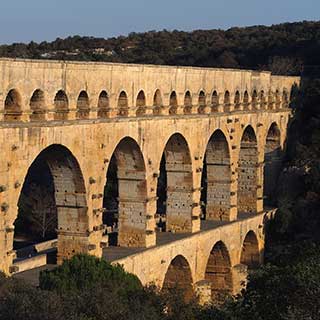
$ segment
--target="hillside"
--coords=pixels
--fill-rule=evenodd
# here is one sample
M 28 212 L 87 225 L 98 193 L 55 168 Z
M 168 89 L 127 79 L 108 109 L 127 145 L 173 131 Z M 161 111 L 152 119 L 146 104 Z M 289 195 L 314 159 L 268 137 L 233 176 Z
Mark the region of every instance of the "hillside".
M 320 65 L 320 22 L 306 22 L 288 23 L 270 26 L 257 26 L 242 28 L 232 28 L 228 30 L 197 30 L 192 32 L 174 31 L 151 31 L 144 33 L 131 33 L 126 37 L 122 36 L 108 39 L 76 36 L 56 40 L 52 42 L 42 42 L 38 44 L 34 42 L 27 44 L 18 43 L 0 46 L 0 56 L 39 59 L 51 59 L 97 61 L 159 64 L 242 68 L 270 70 L 276 74 L 299 75 L 305 65 Z

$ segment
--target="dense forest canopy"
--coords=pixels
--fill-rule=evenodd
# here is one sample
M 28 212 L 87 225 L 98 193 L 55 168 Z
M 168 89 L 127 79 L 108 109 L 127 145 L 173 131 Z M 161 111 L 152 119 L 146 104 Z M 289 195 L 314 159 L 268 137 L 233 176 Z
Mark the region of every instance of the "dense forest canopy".
M 42 42 L 38 44 L 32 41 L 28 44 L 18 43 L 0 46 L 0 56 L 7 57 L 41 59 L 51 59 L 97 61 L 156 64 L 219 67 L 254 69 L 263 70 L 269 70 L 276 74 L 300 75 L 303 66 L 320 64 L 320 22 L 305 22 L 287 23 L 270 26 L 256 26 L 241 28 L 236 27 L 226 30 L 197 30 L 192 32 L 176 31 L 151 31 L 143 33 L 131 33 L 127 36 L 122 36 L 106 39 L 100 38 L 75 36 L 64 39 L 57 38 L 54 42 Z

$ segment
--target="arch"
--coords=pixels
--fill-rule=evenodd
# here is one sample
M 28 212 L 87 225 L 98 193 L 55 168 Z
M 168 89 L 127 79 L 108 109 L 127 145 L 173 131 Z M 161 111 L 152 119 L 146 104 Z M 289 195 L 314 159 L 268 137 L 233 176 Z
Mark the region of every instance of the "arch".
M 104 90 L 99 94 L 98 103 L 98 112 L 97 114 L 98 118 L 106 118 L 108 117 L 109 103 L 109 98 L 108 93 Z
M 185 301 L 190 301 L 194 294 L 193 289 L 193 281 L 190 266 L 186 258 L 181 255 L 177 255 L 171 262 L 166 272 L 162 288 L 162 290 L 168 290 L 177 288 L 183 291 L 183 296 L 184 294 Z
M 88 225 L 88 220 L 86 196 L 86 191 L 83 176 L 78 162 L 70 150 L 63 146 L 54 144 L 46 148 L 38 155 L 29 168 L 21 192 L 18 203 L 19 213 L 16 225 L 19 224 L 20 220 L 38 222 L 44 228 L 52 217 L 57 220 L 58 240 L 58 263 L 65 259 L 72 257 L 75 253 L 88 253 L 88 244 L 83 240 L 87 237 Z M 28 223 L 28 231 L 33 230 Z M 49 216 L 47 210 L 51 210 Z M 26 224 L 22 228 L 26 230 Z M 26 214 L 30 216 L 22 216 Z M 48 219 L 44 219 L 45 215 Z M 51 207 L 48 207 L 48 202 Z
M 230 201 L 231 187 L 231 177 L 230 154 L 227 139 L 221 130 L 217 130 L 212 135 L 207 145 L 204 161 L 204 166 L 202 174 L 202 186 L 201 201 L 206 204 L 203 208 L 206 220 L 225 220 L 229 221 L 231 218 L 230 213 L 231 205 Z
M 261 90 L 260 93 L 259 97 L 260 103 L 260 105 L 262 109 L 265 109 L 266 104 L 266 100 L 264 90 Z
M 268 131 L 265 144 L 264 153 L 264 164 L 265 162 L 264 171 L 264 203 L 269 206 L 275 205 L 276 195 L 276 191 L 277 183 L 281 170 L 282 166 L 283 154 L 281 146 L 281 135 L 279 127 L 276 123 L 272 123 Z
M 244 212 L 257 213 L 257 200 L 258 178 L 258 152 L 257 141 L 255 133 L 253 128 L 249 124 L 246 128 L 243 133 L 240 145 L 240 149 L 238 165 L 238 206 L 238 212 Z
M 258 108 L 258 95 L 256 90 L 254 89 L 252 93 L 252 99 L 251 103 L 252 105 L 252 109 L 255 110 Z
M 157 191 L 158 201 L 157 205 L 158 209 L 162 205 L 159 202 L 165 200 L 165 204 L 164 213 L 166 220 L 165 230 L 175 232 L 191 232 L 192 228 L 192 190 L 193 186 L 192 169 L 192 164 L 190 152 L 188 144 L 184 137 L 178 133 L 174 133 L 169 139 L 164 149 L 162 157 L 162 167 L 160 164 L 160 174 L 158 180 Z
M 229 106 L 230 104 L 230 94 L 228 90 L 226 90 L 224 96 L 224 106 Z
M 245 265 L 247 266 L 249 270 L 257 268 L 260 265 L 261 261 L 258 240 L 256 235 L 252 230 L 247 233 L 243 243 L 241 252 L 240 263 Z
M 153 108 L 154 106 L 153 113 L 155 115 L 160 115 L 161 113 L 161 109 L 163 104 L 162 102 L 162 98 L 161 91 L 158 89 L 157 89 L 154 94 L 153 101 Z
M 188 91 L 190 90 L 186 91 L 184 98 L 184 114 L 191 114 L 192 112 L 192 97 L 190 91 Z
M 172 91 L 170 95 L 169 104 L 169 114 L 177 114 L 178 105 L 177 96 L 176 92 L 174 91 Z
M 136 102 L 137 111 L 136 109 L 136 116 L 141 116 L 146 114 L 146 99 L 145 94 L 143 90 L 142 90 L 138 93 L 137 97 Z
M 219 104 L 219 98 L 218 94 L 216 90 L 214 90 L 212 94 L 211 101 L 212 108 L 212 112 L 218 112 Z
M 30 109 L 32 113 L 31 112 L 30 119 L 31 121 L 44 120 L 45 120 L 45 112 L 46 114 L 45 105 L 45 99 L 43 90 L 37 89 L 33 92 L 31 99 L 30 100 Z
M 275 93 L 275 97 L 276 109 L 280 108 L 281 104 L 280 90 L 279 92 L 278 88 Z
M 243 98 L 243 108 L 244 110 L 248 110 L 249 102 L 249 95 L 247 89 L 244 93 Z
M 205 279 L 211 283 L 211 297 L 214 302 L 221 302 L 225 300 L 226 296 L 232 294 L 233 290 L 233 282 L 231 262 L 230 256 L 227 247 L 222 241 L 218 241 L 213 247 L 210 253 L 206 267 L 205 275 Z
M 77 118 L 80 119 L 88 119 L 89 117 L 90 108 L 89 99 L 87 92 L 83 90 L 80 93 L 77 100 Z
M 4 120 L 7 121 L 19 121 L 21 120 L 22 112 L 22 99 L 20 94 L 17 89 L 11 89 L 8 93 L 5 100 L 4 107 Z
M 274 95 L 272 91 L 273 90 L 269 90 L 268 95 L 268 110 L 272 110 L 273 109 L 274 101 Z
M 54 119 L 57 120 L 67 120 L 69 111 L 69 103 L 68 98 L 66 94 L 63 90 L 59 90 L 56 94 L 54 100 L 54 104 L 55 110 Z
M 199 94 L 198 101 L 198 113 L 201 114 L 205 113 L 206 101 L 206 97 L 205 92 L 201 90 Z
M 125 91 L 121 91 L 118 98 L 118 116 L 125 117 L 127 117 L 129 114 L 128 100 L 127 95 Z
M 106 214 L 115 214 L 109 211 L 110 205 L 107 203 L 111 201 L 115 202 L 113 210 L 118 214 L 118 221 L 112 216 L 105 216 L 104 220 L 112 221 L 118 228 L 118 235 L 117 244 L 121 246 L 130 247 L 146 247 L 146 221 L 147 217 L 146 206 L 147 191 L 146 178 L 146 170 L 143 155 L 139 146 L 135 140 L 129 137 L 125 137 L 119 142 L 114 151 L 110 161 L 107 174 L 107 178 L 104 197 L 104 206 L 107 211 Z M 113 192 L 113 199 L 111 199 L 112 193 L 107 192 L 108 188 L 116 188 Z M 154 233 L 154 230 L 147 230 L 149 231 Z
M 240 108 L 240 92 L 237 90 L 235 93 L 234 102 L 235 110 L 239 110 Z

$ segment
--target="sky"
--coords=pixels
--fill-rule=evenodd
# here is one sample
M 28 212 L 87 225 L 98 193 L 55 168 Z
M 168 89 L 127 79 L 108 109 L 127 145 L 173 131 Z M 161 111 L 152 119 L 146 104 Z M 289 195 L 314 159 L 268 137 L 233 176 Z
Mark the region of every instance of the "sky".
M 266 25 L 288 22 L 307 20 L 320 20 L 320 0 L 191 0 L 70 0 L 0 0 L 0 43 L 28 42 L 32 40 L 37 42 L 54 40 L 58 37 L 63 38 L 74 35 L 81 35 L 102 37 L 106 38 L 121 35 L 126 35 L 131 32 L 142 32 L 151 30 L 174 29 L 189 31 L 197 29 L 225 29 L 235 26 Z

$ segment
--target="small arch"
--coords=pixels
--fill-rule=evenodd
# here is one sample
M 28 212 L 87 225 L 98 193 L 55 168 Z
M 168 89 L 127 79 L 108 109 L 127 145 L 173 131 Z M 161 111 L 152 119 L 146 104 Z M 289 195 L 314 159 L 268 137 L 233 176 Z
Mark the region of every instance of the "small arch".
M 257 213 L 257 201 L 258 179 L 258 149 L 256 135 L 253 128 L 249 124 L 244 131 L 241 139 L 238 166 L 238 212 L 244 212 Z
M 137 112 L 136 110 L 136 116 L 142 116 L 146 114 L 146 98 L 143 90 L 142 90 L 138 93 L 136 101 Z
M 183 291 L 184 298 L 186 302 L 191 300 L 194 294 L 193 289 L 193 281 L 190 266 L 186 258 L 181 255 L 177 255 L 171 262 L 167 270 L 163 284 L 162 290 L 171 290 L 177 288 Z
M 198 113 L 201 114 L 205 113 L 206 102 L 206 98 L 205 93 L 204 91 L 200 91 L 198 99 Z
M 34 91 L 30 100 L 30 108 L 32 112 L 32 113 L 30 116 L 30 120 L 33 121 L 41 120 L 45 120 L 45 112 L 46 114 L 45 106 L 45 102 L 44 93 L 42 90 L 38 89 Z
M 210 253 L 207 264 L 205 274 L 205 279 L 211 283 L 211 297 L 214 302 L 223 302 L 227 296 L 232 294 L 233 290 L 233 281 L 232 276 L 231 261 L 229 253 L 227 247 L 222 241 L 218 241 L 213 247 Z
M 276 205 L 276 200 L 277 184 L 280 173 L 282 168 L 283 154 L 281 146 L 281 134 L 278 126 L 274 121 L 271 125 L 268 131 L 265 144 L 264 153 L 264 164 L 265 162 L 264 171 L 264 204 L 268 206 L 272 206 Z
M 54 101 L 55 112 L 54 119 L 57 120 L 67 120 L 68 116 L 69 108 L 69 103 L 68 98 L 66 94 L 63 90 L 60 90 L 56 93 Z
M 244 93 L 243 98 L 243 108 L 244 110 L 248 110 L 249 102 L 249 95 L 247 89 Z
M 252 109 L 255 110 L 258 108 L 258 95 L 256 90 L 253 90 L 252 95 L 252 99 L 251 103 L 252 105 Z
M 219 99 L 217 91 L 215 91 L 217 90 L 213 91 L 211 99 L 212 111 L 213 112 L 218 112 L 219 104 Z
M 127 117 L 129 113 L 128 106 L 128 100 L 127 95 L 125 91 L 121 91 L 118 98 L 118 116 L 125 117 Z
M 184 98 L 184 114 L 191 114 L 192 112 L 192 97 L 190 91 L 188 91 L 190 90 L 186 91 Z
M 264 90 L 262 90 L 261 89 L 259 98 L 260 102 L 260 105 L 262 109 L 264 109 L 267 103 L 266 104 L 266 100 Z
M 281 102 L 280 91 L 277 89 L 275 93 L 275 99 L 276 109 L 279 109 L 281 105 Z
M 268 96 L 268 110 L 272 110 L 273 109 L 274 101 L 274 94 L 271 89 L 270 91 L 269 89 Z
M 160 115 L 161 113 L 161 109 L 163 104 L 162 102 L 162 98 L 161 91 L 158 89 L 157 89 L 154 94 L 153 103 L 153 108 L 154 106 L 153 113 L 155 115 Z
M 77 118 L 80 119 L 88 119 L 90 110 L 89 99 L 87 92 L 83 90 L 80 93 L 77 100 Z
M 174 91 L 172 91 L 170 95 L 169 104 L 169 114 L 177 114 L 178 105 L 177 96 L 176 92 Z
M 243 243 L 242 248 L 241 254 L 240 263 L 246 265 L 250 271 L 251 270 L 256 268 L 260 266 L 261 261 L 258 240 L 256 235 L 253 231 L 249 231 L 246 236 Z
M 240 97 L 240 92 L 237 90 L 235 93 L 234 102 L 235 110 L 239 110 L 240 108 L 240 102 L 241 104 Z
M 108 94 L 104 89 L 100 94 L 98 100 L 98 118 L 107 118 L 108 116 L 109 102 L 109 98 Z
M 228 90 L 226 92 L 225 90 L 224 101 L 224 106 L 229 106 L 230 104 L 230 94 Z
M 21 120 L 22 112 L 22 99 L 20 93 L 15 89 L 11 89 L 8 93 L 5 100 L 4 107 L 4 120 L 7 121 L 19 121 Z

